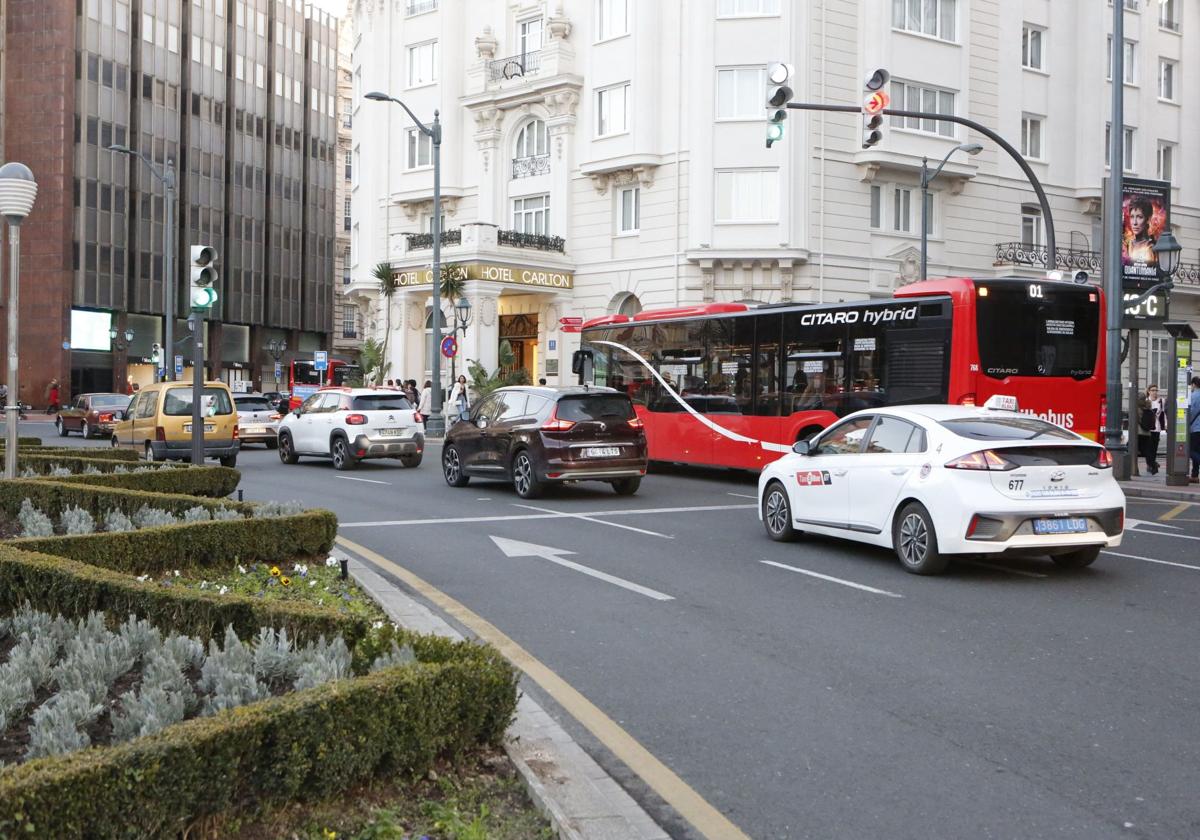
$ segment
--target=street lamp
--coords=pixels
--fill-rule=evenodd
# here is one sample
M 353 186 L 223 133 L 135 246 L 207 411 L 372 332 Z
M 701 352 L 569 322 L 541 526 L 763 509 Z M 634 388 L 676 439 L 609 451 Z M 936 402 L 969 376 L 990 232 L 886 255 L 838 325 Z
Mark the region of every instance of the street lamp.
M 457 336 L 460 331 L 465 335 L 466 329 L 472 319 L 472 309 L 470 301 L 465 297 L 461 297 L 455 305 L 454 310 L 455 323 L 451 334 Z M 451 357 L 451 389 L 457 380 L 456 363 L 457 353 Z
M 1165 230 L 1158 238 L 1152 249 L 1157 256 L 1160 273 L 1169 281 L 1179 271 L 1182 247 L 1170 230 Z
M 431 139 L 433 164 L 433 211 L 431 223 L 432 245 L 432 291 L 431 374 L 432 383 L 431 410 L 425 425 L 429 437 L 443 437 L 445 430 L 445 422 L 442 410 L 442 390 L 440 377 L 441 303 L 440 289 L 441 273 L 441 259 L 440 250 L 442 234 L 440 152 L 442 133 L 438 109 L 434 113 L 431 126 L 424 125 L 403 102 L 383 92 L 373 91 L 365 94 L 365 98 L 372 101 L 389 102 L 400 105 L 415 124 L 420 132 Z
M 922 280 L 927 279 L 928 234 L 930 210 L 929 185 L 942 171 L 949 161 L 950 157 L 957 151 L 963 151 L 973 156 L 982 151 L 982 145 L 977 143 L 957 144 L 948 152 L 935 171 L 931 175 L 928 165 L 928 158 L 923 157 L 920 183 L 922 194 L 921 253 L 920 276 Z
M 109 329 L 110 340 L 116 342 L 119 335 L 123 335 L 125 343 L 123 344 L 118 342 L 116 346 L 118 350 L 125 350 L 128 343 L 132 342 L 135 335 L 134 331 L 128 328 L 122 333 L 114 327 Z
M 164 184 L 165 197 L 164 242 L 164 266 L 165 282 L 164 307 L 166 314 L 164 329 L 164 345 L 172 355 L 175 353 L 174 330 L 176 307 L 175 301 L 177 280 L 174 267 L 175 252 L 174 239 L 176 192 L 176 172 L 173 160 L 168 159 L 164 168 L 160 170 L 146 155 L 125 145 L 114 144 L 107 147 L 111 151 L 140 159 L 147 165 L 154 177 Z M 174 364 L 164 364 L 165 380 L 170 381 L 174 380 Z
M 265 348 L 273 359 L 275 364 L 274 372 L 277 390 L 279 388 L 282 372 L 280 362 L 287 349 L 287 345 L 286 340 L 272 338 L 268 342 Z
M 10 259 L 7 342 L 8 356 L 8 403 L 5 407 L 6 429 L 5 477 L 14 480 L 17 476 L 18 421 L 20 405 L 18 375 L 18 315 L 20 275 L 20 225 L 32 210 L 37 194 L 37 184 L 31 170 L 22 163 L 11 162 L 0 167 L 0 213 L 9 224 L 9 239 Z

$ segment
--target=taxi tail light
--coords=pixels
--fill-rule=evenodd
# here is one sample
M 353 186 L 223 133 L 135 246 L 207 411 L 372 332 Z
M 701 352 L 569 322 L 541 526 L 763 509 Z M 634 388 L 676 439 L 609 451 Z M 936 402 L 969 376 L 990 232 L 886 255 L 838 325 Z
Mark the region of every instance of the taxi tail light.
M 164 426 L 157 426 L 155 430 L 155 441 L 166 441 L 166 434 Z
M 553 431 L 562 432 L 570 430 L 575 425 L 575 421 L 561 419 L 557 417 L 557 406 L 550 416 L 541 427 L 541 431 Z
M 970 393 L 962 396 L 959 401 L 959 405 L 974 407 L 976 404 L 976 398 L 974 393 Z
M 628 423 L 629 427 L 636 430 L 644 429 L 644 422 L 640 418 L 635 416 L 635 417 L 629 420 Z
M 992 450 L 982 450 L 965 455 L 947 462 L 944 466 L 951 469 L 997 471 L 1006 471 L 1016 469 L 1017 465 L 1005 459 Z
M 365 425 L 368 421 L 366 415 L 358 413 L 354 413 L 347 415 L 345 421 L 347 425 Z
M 1112 468 L 1112 457 L 1110 452 L 1105 448 L 1101 448 L 1096 458 L 1092 463 L 1092 466 L 1104 469 L 1105 468 Z

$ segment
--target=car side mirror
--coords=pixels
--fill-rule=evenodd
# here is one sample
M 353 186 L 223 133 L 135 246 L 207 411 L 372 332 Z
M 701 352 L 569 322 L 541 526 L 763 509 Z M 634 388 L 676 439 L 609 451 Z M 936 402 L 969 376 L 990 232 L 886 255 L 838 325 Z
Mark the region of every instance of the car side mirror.
M 793 444 L 792 450 L 795 454 L 802 455 L 810 455 L 812 451 L 810 441 L 806 440 L 800 440 Z
M 296 417 L 300 417 L 302 413 L 302 409 L 298 407 L 292 412 Z

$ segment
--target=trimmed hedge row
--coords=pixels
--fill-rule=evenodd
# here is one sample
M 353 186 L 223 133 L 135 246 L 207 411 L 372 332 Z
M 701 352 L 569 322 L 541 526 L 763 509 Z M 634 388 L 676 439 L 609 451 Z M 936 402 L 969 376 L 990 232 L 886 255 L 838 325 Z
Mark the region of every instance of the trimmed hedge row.
M 74 619 L 85 617 L 93 609 L 117 616 L 135 614 L 167 632 L 173 631 L 203 638 L 221 637 L 225 627 L 231 624 L 242 639 L 252 638 L 263 627 L 286 628 L 291 637 L 302 643 L 325 635 L 328 639 L 340 633 L 352 648 L 368 629 L 367 620 L 306 602 L 272 601 L 245 596 L 164 586 L 154 582 L 141 583 L 127 574 L 62 557 L 17 550 L 8 545 L 0 547 L 0 612 L 12 611 L 27 602 L 37 609 Z
M 279 563 L 301 557 L 324 555 L 331 550 L 337 531 L 337 518 L 331 511 L 311 510 L 294 516 L 204 522 L 140 529 L 135 531 L 71 536 L 19 538 L 8 542 L 14 548 L 59 556 L 133 575 L 156 574 L 177 569 L 197 569 L 217 567 L 226 572 L 236 562 Z
M 19 467 L 29 467 L 40 475 L 48 475 L 53 467 L 58 466 L 70 468 L 74 472 L 82 473 L 88 466 L 107 474 L 119 466 L 131 469 L 128 465 L 131 460 L 125 457 L 113 457 L 107 453 L 126 451 L 124 450 L 99 450 L 106 454 L 95 458 L 84 450 L 76 449 L 72 451 L 52 450 L 47 453 L 44 448 L 36 450 L 19 450 L 18 455 Z M 185 465 L 167 462 L 173 470 Z
M 29 455 L 41 456 L 46 455 L 57 455 L 61 458 L 78 458 L 85 457 L 89 459 L 109 461 L 136 462 L 142 459 L 136 451 L 129 449 L 119 449 L 95 447 L 87 449 L 71 447 L 21 446 L 17 449 L 19 458 Z M 6 449 L 0 444 L 0 454 Z
M 107 473 L 102 475 L 82 474 L 66 477 L 54 477 L 53 481 L 70 484 L 82 484 L 93 487 L 106 487 L 139 490 L 145 492 L 188 495 L 219 499 L 231 495 L 240 483 L 241 473 L 236 469 L 218 466 L 205 466 L 195 467 L 180 466 L 143 473 Z
M 17 479 L 13 480 L 0 480 L 0 510 L 12 518 L 16 516 L 24 499 L 29 498 L 32 504 L 52 518 L 59 518 L 64 507 L 77 506 L 89 511 L 96 519 L 115 508 L 130 516 L 144 505 L 167 510 L 178 515 L 190 508 L 200 506 L 212 511 L 221 508 L 234 508 L 248 515 L 253 508 L 253 504 L 224 499 L 208 499 L 187 495 L 95 486 L 90 484 L 49 479 Z
M 0 838 L 51 837 L 130 838 L 174 836 L 199 819 L 224 812 L 297 799 L 327 797 L 381 774 L 424 774 L 437 756 L 458 753 L 476 744 L 499 743 L 516 707 L 516 678 L 512 667 L 491 650 L 462 643 L 444 662 L 391 668 L 363 677 L 339 681 L 169 727 L 157 734 L 116 745 L 28 762 L 0 773 Z
M 27 446 L 32 447 L 42 446 L 42 438 L 29 436 L 18 436 L 17 442 L 19 447 L 23 447 Z M 0 450 L 6 445 L 6 440 L 0 435 Z

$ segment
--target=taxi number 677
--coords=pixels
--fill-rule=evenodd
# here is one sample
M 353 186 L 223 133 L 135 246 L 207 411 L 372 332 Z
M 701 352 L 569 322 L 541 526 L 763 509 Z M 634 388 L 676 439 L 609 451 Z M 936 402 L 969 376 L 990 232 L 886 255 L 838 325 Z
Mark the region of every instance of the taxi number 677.
M 1024 479 L 1010 479 L 1008 483 L 1008 490 L 1018 490 L 1023 489 Z

